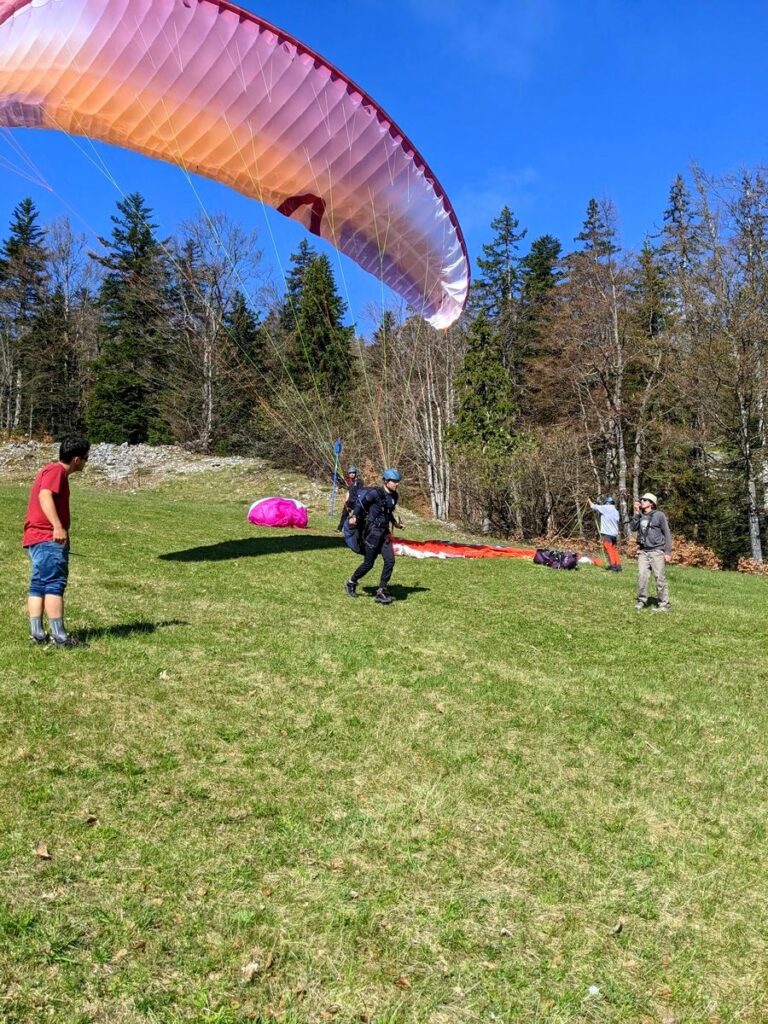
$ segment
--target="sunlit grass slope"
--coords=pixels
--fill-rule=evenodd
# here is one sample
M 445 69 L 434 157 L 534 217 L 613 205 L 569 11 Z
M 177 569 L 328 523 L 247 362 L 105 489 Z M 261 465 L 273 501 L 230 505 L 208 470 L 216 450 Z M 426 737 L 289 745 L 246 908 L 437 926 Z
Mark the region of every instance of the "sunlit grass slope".
M 86 477 L 73 483 L 74 531 L 68 626 L 90 638 L 86 651 L 30 650 L 23 610 L 28 566 L 18 544 L 26 487 L 0 486 L 0 1018 L 5 1024 L 277 1021 L 393 1022 L 764 1022 L 767 1018 L 768 635 L 765 582 L 736 575 L 672 570 L 672 615 L 633 612 L 633 571 L 616 576 L 590 568 L 563 574 L 521 562 L 397 562 L 392 607 L 346 598 L 341 584 L 356 562 L 318 511 L 307 534 L 252 529 L 244 520 L 251 483 L 221 474 L 132 494 L 90 488 Z M 34 854 L 42 839 L 51 859 Z

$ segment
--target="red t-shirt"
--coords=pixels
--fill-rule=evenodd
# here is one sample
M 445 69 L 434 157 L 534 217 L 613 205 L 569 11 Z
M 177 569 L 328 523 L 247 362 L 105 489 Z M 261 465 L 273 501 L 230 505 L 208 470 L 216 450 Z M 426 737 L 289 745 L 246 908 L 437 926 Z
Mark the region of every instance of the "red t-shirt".
M 44 466 L 38 473 L 31 489 L 24 526 L 22 545 L 26 547 L 53 539 L 53 527 L 43 512 L 39 499 L 40 491 L 44 489 L 52 492 L 55 507 L 62 525 L 68 531 L 70 526 L 69 487 L 67 468 L 62 463 L 56 462 Z

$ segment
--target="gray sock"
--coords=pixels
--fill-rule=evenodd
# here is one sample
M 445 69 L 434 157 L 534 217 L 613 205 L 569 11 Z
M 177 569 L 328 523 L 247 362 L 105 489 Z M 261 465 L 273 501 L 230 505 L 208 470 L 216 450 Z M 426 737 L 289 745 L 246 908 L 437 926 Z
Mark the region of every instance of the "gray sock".
M 55 640 L 62 642 L 66 640 L 68 635 L 64 627 L 64 621 L 62 617 L 57 619 L 49 619 L 52 634 Z
M 44 640 L 46 635 L 42 623 L 42 617 L 30 617 L 29 621 L 30 623 L 30 635 L 37 640 Z

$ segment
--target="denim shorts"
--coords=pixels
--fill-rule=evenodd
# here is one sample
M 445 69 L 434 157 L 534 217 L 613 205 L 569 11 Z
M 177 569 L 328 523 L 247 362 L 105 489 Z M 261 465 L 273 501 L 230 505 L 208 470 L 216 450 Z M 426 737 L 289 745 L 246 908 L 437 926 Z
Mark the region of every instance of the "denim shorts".
M 69 550 L 68 546 L 51 541 L 47 541 L 32 545 L 27 549 L 31 561 L 32 567 L 29 589 L 29 595 L 33 597 L 43 597 L 48 594 L 60 596 L 64 594 L 68 578 L 68 568 Z

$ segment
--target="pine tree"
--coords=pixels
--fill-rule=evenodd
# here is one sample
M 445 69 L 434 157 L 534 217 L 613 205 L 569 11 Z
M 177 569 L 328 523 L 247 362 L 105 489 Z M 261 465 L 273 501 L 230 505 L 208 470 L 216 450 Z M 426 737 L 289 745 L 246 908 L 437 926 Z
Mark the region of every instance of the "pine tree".
M 14 210 L 8 237 L 0 250 L 0 319 L 2 326 L 0 333 L 0 348 L 2 371 L 0 382 L 1 415 L 9 431 L 18 430 L 27 418 L 26 414 L 33 400 L 28 385 L 35 375 L 36 352 L 32 342 L 32 327 L 46 296 L 46 265 L 45 232 L 37 223 L 39 214 L 32 200 L 26 197 Z
M 378 377 L 383 377 L 386 372 L 387 366 L 391 362 L 394 354 L 393 347 L 398 331 L 396 316 L 390 311 L 384 311 L 381 322 L 375 331 L 370 345 L 367 350 L 367 362 L 372 373 Z
M 219 401 L 218 420 L 215 442 L 216 450 L 222 452 L 252 450 L 264 431 L 264 419 L 259 399 L 267 399 L 274 386 L 268 364 L 268 338 L 257 314 L 252 311 L 244 294 L 237 290 L 222 325 L 223 340 L 222 352 L 228 354 L 229 366 L 228 386 Z
M 296 252 L 289 257 L 293 266 L 286 276 L 286 291 L 280 312 L 280 325 L 286 332 L 293 332 L 296 328 L 296 323 L 300 307 L 306 273 L 310 265 L 317 257 L 317 253 L 306 239 L 302 239 Z
M 677 275 L 689 272 L 696 258 L 699 248 L 696 237 L 696 218 L 693 210 L 689 191 L 682 176 L 678 173 L 670 189 L 668 205 L 663 215 L 662 242 L 662 253 L 671 270 Z
M 163 443 L 170 440 L 170 431 L 161 414 L 162 391 L 168 364 L 168 347 L 172 337 L 169 303 L 170 285 L 167 261 L 162 245 L 156 237 L 151 211 L 140 194 L 133 193 L 117 204 L 119 216 L 112 216 L 113 226 L 111 240 L 101 240 L 109 253 L 103 257 L 94 257 L 106 270 L 100 294 L 102 321 L 100 328 L 101 353 L 94 365 L 94 383 L 87 411 L 88 430 L 92 440 L 119 443 Z
M 521 296 L 520 301 L 520 353 L 523 359 L 529 359 L 538 353 L 541 343 L 541 336 L 554 291 L 562 276 L 559 266 L 562 247 L 560 241 L 549 234 L 533 240 L 529 253 L 520 261 Z
M 581 231 L 574 239 L 583 243 L 582 250 L 600 261 L 607 261 L 619 251 L 616 243 L 616 232 L 612 209 L 606 203 L 600 204 L 592 197 L 588 203 L 585 220 Z
M 457 416 L 449 434 L 451 442 L 457 447 L 476 451 L 480 454 L 499 455 L 511 450 L 517 411 L 513 381 L 503 364 L 499 340 L 487 318 L 481 313 L 470 326 L 464 363 L 456 381 Z
M 519 223 L 508 206 L 504 206 L 500 214 L 491 223 L 491 229 L 496 233 L 493 241 L 482 246 L 483 256 L 478 258 L 477 263 L 480 271 L 474 285 L 474 298 L 478 311 L 482 311 L 489 320 L 499 320 L 507 314 L 519 296 L 519 276 L 518 271 L 519 259 L 517 255 L 518 243 L 526 236 L 526 230 L 518 231 Z
M 72 316 L 63 290 L 60 286 L 44 299 L 32 326 L 32 344 L 37 354 L 34 376 L 32 380 L 29 416 L 35 432 L 60 437 L 80 432 L 83 428 L 82 394 L 80 388 L 81 367 L 73 337 Z
M 666 273 L 659 253 L 646 238 L 640 252 L 635 276 L 630 288 L 637 323 L 642 336 L 649 339 L 658 337 L 667 327 L 671 313 L 671 295 Z
M 330 262 L 327 256 L 322 255 L 312 260 L 305 272 L 293 341 L 292 357 L 290 361 L 291 376 L 299 388 L 316 387 L 321 394 L 339 402 L 349 389 L 352 363 L 351 342 L 354 330 L 343 325 L 346 307 L 337 290 Z

